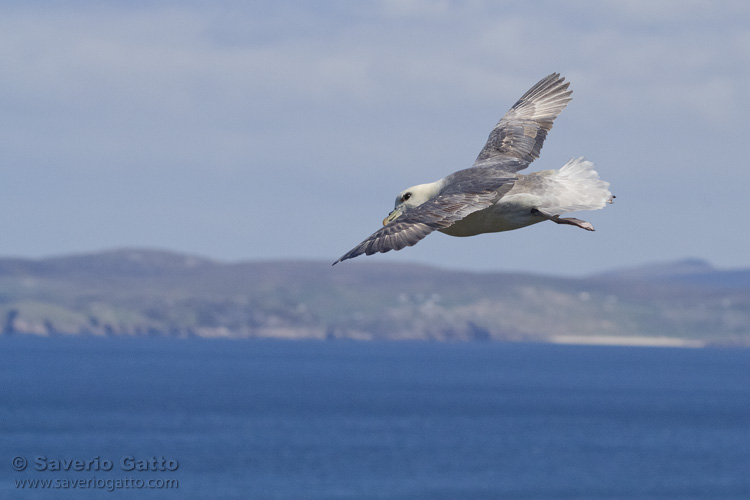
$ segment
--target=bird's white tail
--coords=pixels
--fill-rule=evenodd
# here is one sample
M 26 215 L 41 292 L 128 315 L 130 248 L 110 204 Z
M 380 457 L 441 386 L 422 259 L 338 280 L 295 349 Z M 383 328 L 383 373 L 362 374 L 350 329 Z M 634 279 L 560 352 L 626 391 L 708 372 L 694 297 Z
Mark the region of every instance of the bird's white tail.
M 548 178 L 551 185 L 547 198 L 548 202 L 541 207 L 544 211 L 555 214 L 559 214 L 584 210 L 594 210 L 604 208 L 607 203 L 612 203 L 613 197 L 609 190 L 609 183 L 600 179 L 592 162 L 580 157 L 569 160 L 560 170 L 556 171 Z

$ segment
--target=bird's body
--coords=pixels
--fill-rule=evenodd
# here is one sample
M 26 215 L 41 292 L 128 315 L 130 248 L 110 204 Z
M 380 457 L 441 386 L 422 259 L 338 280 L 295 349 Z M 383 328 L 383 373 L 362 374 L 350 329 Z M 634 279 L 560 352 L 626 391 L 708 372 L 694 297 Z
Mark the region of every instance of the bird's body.
M 548 220 L 561 224 L 567 224 L 594 231 L 590 223 L 573 218 L 559 218 L 561 214 L 575 211 L 600 209 L 613 200 L 608 183 L 599 179 L 592 163 L 581 158 L 572 159 L 559 170 L 547 170 L 523 175 L 517 173 L 538 157 L 544 140 L 555 118 L 569 102 L 571 92 L 559 74 L 552 74 L 536 84 L 509 110 L 492 131 L 486 144 L 471 168 L 460 170 L 435 182 L 414 186 L 403 191 L 397 196 L 394 209 L 383 222 L 384 226 L 333 264 L 360 255 L 401 249 L 415 244 L 435 229 L 451 236 L 462 237 L 517 229 Z
M 559 170 L 547 170 L 524 175 L 516 174 L 517 179 L 513 184 L 510 190 L 495 203 L 487 208 L 472 213 L 451 225 L 438 231 L 453 236 L 473 236 L 478 234 L 499 232 L 517 229 L 548 220 L 545 215 L 553 215 L 582 210 L 591 210 L 603 208 L 611 199 L 607 183 L 598 179 L 593 163 L 579 158 L 571 161 Z M 582 228 L 591 229 L 590 225 Z

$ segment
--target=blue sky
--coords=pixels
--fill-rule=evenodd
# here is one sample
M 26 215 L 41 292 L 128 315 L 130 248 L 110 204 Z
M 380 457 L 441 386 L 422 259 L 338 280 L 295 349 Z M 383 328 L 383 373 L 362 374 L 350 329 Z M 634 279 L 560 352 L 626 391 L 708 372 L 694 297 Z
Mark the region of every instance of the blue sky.
M 496 122 L 524 91 L 546 74 L 559 71 L 570 80 L 574 99 L 556 122 L 532 171 L 560 167 L 572 156 L 592 159 L 618 199 L 614 205 L 581 217 L 594 223 L 596 233 L 545 223 L 516 231 L 461 239 L 435 233 L 410 249 L 341 263 L 360 266 L 363 260 L 411 262 L 461 268 L 582 274 L 648 262 L 693 257 L 706 258 L 719 267 L 750 267 L 750 226 L 744 213 L 750 181 L 745 141 L 750 107 L 750 5 L 746 2 L 659 1 L 467 2 L 414 0 L 370 2 L 4 2 L 0 10 L 0 99 L 3 111 L 0 147 L 0 256 L 37 257 L 124 247 L 164 248 L 225 260 L 297 258 L 333 261 L 378 228 L 400 190 L 470 166 Z

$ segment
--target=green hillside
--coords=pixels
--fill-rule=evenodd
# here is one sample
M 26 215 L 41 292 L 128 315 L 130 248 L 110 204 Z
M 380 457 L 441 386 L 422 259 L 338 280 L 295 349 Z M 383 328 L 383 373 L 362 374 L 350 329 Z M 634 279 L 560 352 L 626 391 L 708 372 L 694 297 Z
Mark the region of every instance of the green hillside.
M 409 265 L 362 261 L 332 267 L 326 262 L 279 261 L 226 263 L 172 253 L 144 250 L 122 250 L 94 254 L 38 260 L 0 259 L 0 331 L 5 335 L 26 334 L 163 335 L 167 336 L 467 340 L 522 340 L 541 341 L 585 337 L 665 337 L 710 343 L 750 345 L 750 289 L 747 271 L 715 271 L 706 264 L 691 262 L 666 264 L 578 279 L 504 273 L 475 273 Z

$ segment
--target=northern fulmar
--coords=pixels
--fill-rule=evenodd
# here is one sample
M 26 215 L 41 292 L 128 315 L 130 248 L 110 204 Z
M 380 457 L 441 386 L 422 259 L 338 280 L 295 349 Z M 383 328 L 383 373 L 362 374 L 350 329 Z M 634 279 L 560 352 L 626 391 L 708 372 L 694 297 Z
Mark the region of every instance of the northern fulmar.
M 333 264 L 365 254 L 382 253 L 414 245 L 435 230 L 453 236 L 466 236 L 517 229 L 548 220 L 560 224 L 567 224 L 591 231 L 595 230 L 590 223 L 576 218 L 561 218 L 562 213 L 601 209 L 615 197 L 609 192 L 609 183 L 599 179 L 593 164 L 582 157 L 571 159 L 561 169 L 535 172 L 525 175 L 516 173 L 538 158 L 544 141 L 555 119 L 572 98 L 569 85 L 559 73 L 554 73 L 541 80 L 527 91 L 497 123 L 472 167 L 455 172 L 435 182 L 413 186 L 397 194 L 394 210 L 382 221 L 384 226 L 339 259 Z

